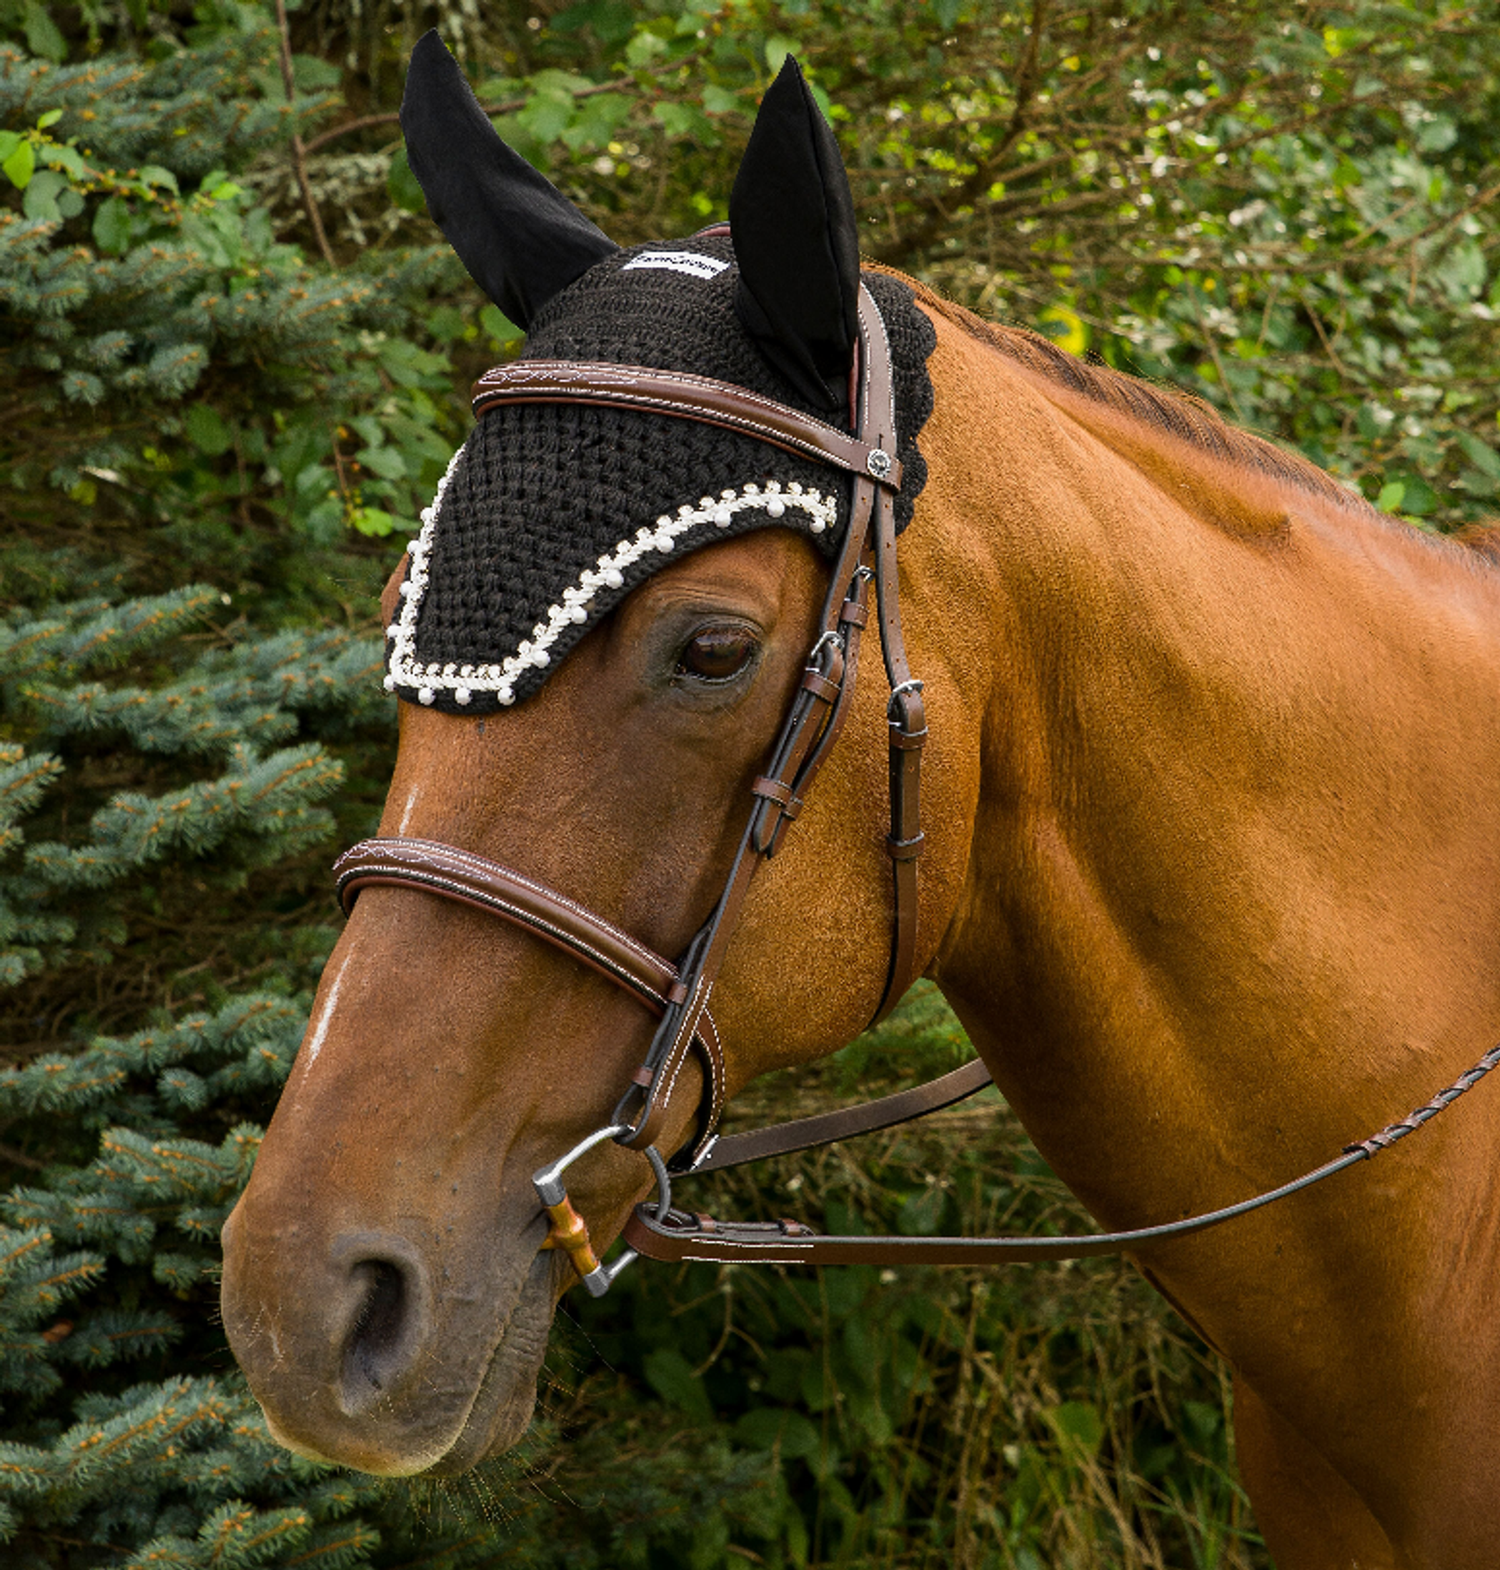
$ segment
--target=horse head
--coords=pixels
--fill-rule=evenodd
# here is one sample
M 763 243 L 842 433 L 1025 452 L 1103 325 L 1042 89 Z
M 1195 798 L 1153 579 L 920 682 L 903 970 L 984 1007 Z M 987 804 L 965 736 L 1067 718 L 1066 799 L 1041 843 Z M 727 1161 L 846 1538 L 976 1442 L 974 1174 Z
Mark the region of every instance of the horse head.
M 842 470 L 753 431 L 632 408 L 525 399 L 483 413 L 387 590 L 388 687 L 401 697 L 399 753 L 378 840 L 514 868 L 512 888 L 541 889 L 532 932 L 561 906 L 583 909 L 593 937 L 678 958 L 706 928 L 745 839 L 747 810 L 786 821 L 802 804 L 765 796 L 767 753 L 801 687 L 857 489 Z M 356 905 L 326 968 L 307 1033 L 244 1195 L 225 1228 L 224 1317 L 232 1345 L 278 1438 L 295 1450 L 379 1473 L 458 1472 L 515 1442 L 528 1423 L 554 1305 L 578 1274 L 550 1237 L 531 1174 L 610 1121 L 659 1030 L 640 998 L 528 932 L 363 864 Z M 861 281 L 852 201 L 833 137 L 792 61 L 767 95 L 733 190 L 729 231 L 622 251 L 497 137 L 444 47 L 430 34 L 414 52 L 402 114 L 411 159 L 435 217 L 477 282 L 528 335 L 522 375 L 577 361 L 727 383 L 758 406 L 802 413 L 848 440 L 858 368 Z M 890 990 L 890 865 L 885 855 L 886 696 L 868 683 L 854 691 L 818 790 L 746 899 L 706 1016 L 683 1027 L 699 1048 L 715 1032 L 713 1069 L 702 1050 L 679 1054 L 669 1084 L 652 1087 L 652 1146 L 666 1155 L 695 1148 L 720 1100 L 763 1071 L 826 1054 L 858 1034 Z M 902 282 L 870 276 L 876 328 L 889 339 L 896 430 L 877 456 L 902 475 L 889 526 L 905 529 L 926 473 L 917 438 L 930 410 L 931 325 Z M 606 1141 L 569 1173 L 572 1199 L 601 1251 L 653 1183 L 641 1150 Z M 937 947 L 967 854 L 958 830 L 930 846 L 908 970 L 923 967 Z M 967 823 L 965 763 L 953 746 L 935 745 L 924 789 L 945 822 Z M 928 708 L 950 701 L 939 678 Z

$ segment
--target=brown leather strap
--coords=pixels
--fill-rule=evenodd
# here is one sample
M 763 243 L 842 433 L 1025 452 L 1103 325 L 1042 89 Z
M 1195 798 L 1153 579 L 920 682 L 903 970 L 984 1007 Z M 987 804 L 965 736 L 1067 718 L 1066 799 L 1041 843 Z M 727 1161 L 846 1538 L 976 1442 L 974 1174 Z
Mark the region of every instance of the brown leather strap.
M 1159 1225 L 1103 1234 L 1048 1237 L 919 1238 L 821 1235 L 795 1221 L 760 1223 L 725 1222 L 671 1210 L 660 1216 L 653 1205 L 637 1205 L 623 1232 L 627 1244 L 640 1254 L 660 1260 L 740 1263 L 993 1265 L 1088 1257 L 1130 1251 L 1199 1233 L 1295 1194 L 1377 1154 L 1432 1119 L 1500 1065 L 1499 1044 L 1454 1082 L 1407 1116 L 1366 1139 L 1345 1147 L 1342 1155 L 1278 1187 L 1214 1211 Z
M 669 414 L 729 429 L 899 488 L 902 472 L 891 427 L 876 441 L 854 437 L 821 420 L 725 381 L 684 373 L 590 361 L 519 360 L 488 370 L 473 386 L 473 410 L 476 417 L 503 403 L 583 402 Z
M 860 634 L 865 621 L 866 584 L 872 572 L 878 583 L 882 565 L 875 536 L 883 515 L 892 544 L 885 564 L 894 571 L 894 529 L 889 497 L 894 478 L 855 472 L 850 515 L 820 620 L 822 631 L 766 769 L 756 784 L 754 806 L 719 903 L 681 962 L 682 977 L 692 990 L 688 1000 L 669 1009 L 647 1061 L 651 1082 L 628 1086 L 611 1119 L 634 1130 L 620 1142 L 644 1150 L 658 1139 L 670 1094 L 694 1028 L 695 1010 L 706 1006 L 759 862 L 774 852 L 791 817 L 776 798 L 781 789 L 800 804 L 842 727 L 852 695 Z M 867 290 L 860 290 L 862 364 L 856 408 L 858 429 L 869 450 L 895 449 L 894 385 L 883 321 Z M 915 864 L 900 882 L 885 996 L 898 984 L 903 992 L 913 976 L 915 945 Z M 684 1161 L 680 1153 L 673 1164 L 679 1171 L 703 1159 L 708 1143 L 702 1139 Z M 904 669 L 904 651 L 897 650 L 898 668 Z
M 905 647 L 899 608 L 899 569 L 893 507 L 888 492 L 871 487 L 871 530 L 881 647 L 891 694 L 888 706 L 890 831 L 886 843 L 893 870 L 893 924 L 888 969 L 880 1002 L 871 1023 L 881 1022 L 895 1008 L 916 977 L 918 954 L 918 859 L 924 842 L 920 822 L 920 777 L 922 750 L 927 734 L 921 695 L 922 683 L 913 678 Z M 876 311 L 867 326 L 867 338 L 874 341 L 863 393 L 862 431 L 871 439 L 886 440 L 883 430 L 894 432 L 895 411 L 891 361 L 883 323 Z
M 819 1234 L 794 1220 L 768 1223 L 728 1222 L 672 1210 L 659 1220 L 650 1205 L 636 1206 L 624 1229 L 625 1242 L 640 1255 L 669 1262 L 767 1263 L 905 1265 L 991 1265 L 1092 1257 L 1129 1251 L 1205 1231 L 1313 1185 L 1371 1155 L 1362 1145 L 1281 1187 L 1219 1210 L 1156 1226 L 1093 1235 L 957 1237 L 841 1236 Z
M 677 968 L 651 949 L 566 896 L 485 857 L 436 842 L 402 836 L 364 840 L 345 852 L 334 864 L 336 892 L 346 915 L 352 911 L 360 889 L 378 884 L 416 888 L 469 905 L 517 924 L 572 956 L 631 993 L 661 1016 L 678 987 Z M 697 1014 L 692 1042 L 703 1056 L 705 1071 L 703 1122 L 711 1130 L 722 1111 L 723 1058 L 713 1018 L 704 1009 Z
M 694 1174 L 724 1169 L 754 1161 L 789 1154 L 892 1127 L 953 1105 L 993 1083 L 990 1073 L 981 1061 L 975 1060 L 948 1074 L 883 1098 L 784 1123 L 719 1138 L 694 1168 Z

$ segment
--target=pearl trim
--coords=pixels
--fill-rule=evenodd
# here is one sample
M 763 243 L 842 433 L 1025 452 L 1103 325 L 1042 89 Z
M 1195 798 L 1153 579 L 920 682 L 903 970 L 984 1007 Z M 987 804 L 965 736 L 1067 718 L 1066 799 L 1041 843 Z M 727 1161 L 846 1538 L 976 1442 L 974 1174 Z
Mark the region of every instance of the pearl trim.
M 553 646 L 566 629 L 589 621 L 592 603 L 601 590 L 623 588 L 625 571 L 650 552 L 670 553 L 689 534 L 704 527 L 727 528 L 742 512 L 757 511 L 779 520 L 790 507 L 804 514 L 814 536 L 837 526 L 837 500 L 795 481 L 784 487 L 776 481 L 723 490 L 717 499 L 705 495 L 696 508 L 684 503 L 675 515 L 663 515 L 604 554 L 545 613 L 530 637 L 498 664 L 418 663 L 415 647 L 418 616 L 427 586 L 434 535 L 447 489 L 462 453 L 459 449 L 440 482 L 432 504 L 421 512 L 422 529 L 406 546 L 412 562 L 400 589 L 401 609 L 387 631 L 391 644 L 385 690 L 413 692 L 420 704 L 431 705 L 439 692 L 451 693 L 456 704 L 466 707 L 476 693 L 493 694 L 502 706 L 515 702 L 515 685 L 530 669 L 548 666 Z

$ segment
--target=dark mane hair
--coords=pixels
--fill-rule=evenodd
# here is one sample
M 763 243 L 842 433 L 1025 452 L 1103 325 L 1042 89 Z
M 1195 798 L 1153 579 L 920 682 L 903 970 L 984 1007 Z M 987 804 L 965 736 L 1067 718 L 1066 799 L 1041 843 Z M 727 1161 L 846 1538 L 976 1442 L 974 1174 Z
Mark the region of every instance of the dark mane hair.
M 1381 517 L 1369 503 L 1307 459 L 1278 447 L 1266 439 L 1229 426 L 1216 410 L 1202 400 L 1179 391 L 1162 388 L 1119 371 L 1079 359 L 1034 331 L 991 323 L 912 280 L 908 280 L 921 303 L 1028 370 L 1107 409 L 1122 413 L 1219 459 L 1240 464 L 1261 475 L 1286 482 L 1342 507 Z

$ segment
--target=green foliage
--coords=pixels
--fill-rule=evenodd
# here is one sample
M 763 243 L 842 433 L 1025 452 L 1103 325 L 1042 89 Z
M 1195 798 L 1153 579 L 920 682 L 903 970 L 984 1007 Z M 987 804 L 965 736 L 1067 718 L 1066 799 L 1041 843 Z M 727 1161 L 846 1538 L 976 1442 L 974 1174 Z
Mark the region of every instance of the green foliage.
M 607 1300 L 576 1309 L 583 1340 L 563 1347 L 587 1370 L 582 1394 L 601 1404 L 615 1393 L 654 1394 L 670 1413 L 675 1447 L 712 1456 L 715 1440 L 760 1463 L 748 1473 L 760 1486 L 729 1492 L 719 1510 L 728 1536 L 704 1563 L 734 1564 L 728 1544 L 771 1565 L 908 1566 L 1257 1566 L 1265 1563 L 1233 1472 L 1223 1377 L 1185 1333 L 1164 1321 L 1146 1286 L 1121 1262 L 1103 1261 L 997 1271 L 831 1269 L 816 1273 L 736 1267 L 632 1267 Z M 778 1163 L 778 1173 L 730 1173 L 683 1183 L 684 1202 L 720 1215 L 769 1217 L 790 1212 L 826 1229 L 859 1234 L 1076 1230 L 1080 1213 L 991 1091 L 931 1123 Z M 736 1117 L 752 1124 L 943 1072 L 968 1053 L 960 1031 L 933 991 L 920 989 L 889 1024 L 817 1068 L 775 1077 L 736 1105 Z M 603 1431 L 618 1452 L 652 1446 L 651 1416 L 621 1417 Z M 578 1505 L 586 1505 L 570 1469 L 564 1483 Z
M 1236 421 L 1296 446 L 1388 508 L 1446 529 L 1489 516 L 1500 488 L 1495 318 L 1500 302 L 1488 213 L 1500 184 L 1496 72 L 1483 8 L 1440 0 L 1338 7 L 1095 5 L 1057 13 L 948 1 L 878 0 L 855 11 L 823 0 L 740 0 L 631 9 L 595 0 L 567 8 L 527 42 L 498 53 L 506 71 L 485 83 L 503 131 L 624 241 L 687 231 L 722 212 L 758 94 L 789 50 L 796 51 L 841 134 L 871 257 L 916 273 L 977 310 L 1043 328 L 1072 349 L 1199 393 Z
M 0 467 L 17 491 L 57 487 L 75 507 L 94 509 L 106 498 L 141 519 L 173 518 L 193 559 L 223 555 L 228 516 L 244 531 L 285 525 L 319 543 L 334 541 L 348 522 L 375 533 L 414 527 L 453 446 L 452 372 L 447 359 L 408 335 L 429 290 L 458 271 L 443 250 L 355 259 L 337 274 L 309 266 L 298 249 L 278 238 L 269 210 L 231 172 L 267 156 L 326 101 L 299 98 L 289 106 L 274 81 L 275 35 L 263 26 L 220 30 L 208 44 L 153 61 L 121 57 L 59 67 L 0 44 L 0 164 L 17 192 L 20 210 L 0 207 L 0 347 L 7 369 Z
M 602 1304 L 566 1304 L 542 1420 L 522 1453 L 456 1485 L 380 1485 L 298 1461 L 269 1441 L 215 1322 L 219 1227 L 250 1166 L 333 935 L 326 862 L 372 826 L 391 757 L 374 603 L 392 535 L 411 531 L 462 431 L 463 387 L 520 336 L 436 244 L 393 126 L 405 51 L 433 13 L 331 0 L 292 7 L 290 99 L 265 0 L 88 0 L 76 10 L 0 0 L 0 981 L 5 993 L 0 1091 L 0 1553 L 8 1566 L 653 1566 L 1264 1566 L 1234 1474 L 1223 1374 L 1127 1270 L 1107 1262 L 999 1275 L 634 1268 Z M 601 0 L 469 10 L 449 0 L 436 13 L 506 135 L 624 243 L 685 232 L 721 215 L 760 91 L 795 50 L 844 143 L 869 256 L 909 270 L 983 312 L 1041 327 L 1072 350 L 1172 381 L 1337 470 L 1384 508 L 1447 529 L 1492 513 L 1500 488 L 1493 201 L 1500 179 L 1496 68 L 1481 8 L 1462 4 L 1009 7 L 970 0 Z M 1077 1210 L 992 1098 L 933 1127 L 702 1184 L 707 1208 L 883 1231 L 1073 1228 Z M 749 1119 L 953 1066 L 964 1044 L 930 995 L 823 1067 L 749 1096 Z

